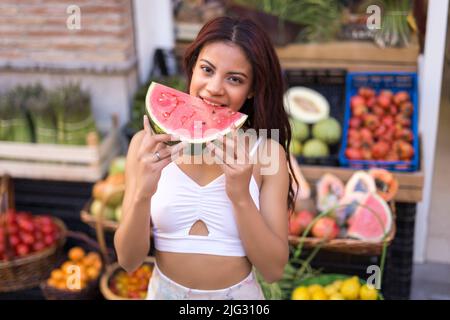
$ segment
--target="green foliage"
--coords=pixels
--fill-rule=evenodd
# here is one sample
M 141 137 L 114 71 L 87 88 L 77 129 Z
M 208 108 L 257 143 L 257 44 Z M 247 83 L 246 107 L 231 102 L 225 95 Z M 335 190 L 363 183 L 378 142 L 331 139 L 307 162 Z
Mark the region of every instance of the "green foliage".
M 338 1 L 330 0 L 265 0 L 261 1 L 257 0 L 234 0 L 235 3 L 268 13 L 277 16 L 281 19 L 296 23 L 304 27 L 298 36 L 298 41 L 327 41 L 332 39 L 336 35 L 340 28 L 341 21 L 341 5 Z
M 131 111 L 131 128 L 136 131 L 143 129 L 143 123 L 142 118 L 145 113 L 145 99 L 148 89 L 150 85 L 153 81 L 181 91 L 185 91 L 186 87 L 186 82 L 183 76 L 175 75 L 174 76 L 170 76 L 158 78 L 151 78 L 148 82 L 141 86 L 135 94 Z

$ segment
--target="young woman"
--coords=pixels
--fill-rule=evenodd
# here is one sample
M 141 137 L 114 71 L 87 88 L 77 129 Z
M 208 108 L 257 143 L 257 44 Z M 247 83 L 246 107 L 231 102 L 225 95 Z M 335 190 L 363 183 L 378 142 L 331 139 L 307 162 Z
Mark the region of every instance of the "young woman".
M 218 161 L 214 163 L 183 161 L 193 159 L 189 155 L 176 158 L 184 144 L 169 146 L 163 143 L 177 138 L 166 134 L 153 134 L 144 116 L 144 129 L 133 137 L 128 150 L 126 169 L 126 189 L 123 207 L 124 217 L 115 235 L 115 245 L 120 265 L 130 272 L 141 265 L 150 250 L 150 230 L 153 230 L 156 263 L 148 289 L 148 299 L 265 299 L 255 276 L 254 267 L 268 283 L 280 280 L 289 257 L 288 238 L 288 209 L 293 205 L 288 147 L 291 135 L 288 119 L 283 107 L 283 85 L 280 65 L 272 44 L 263 30 L 250 20 L 221 17 L 207 22 L 185 53 L 184 66 L 187 74 L 188 94 L 201 98 L 204 102 L 248 114 L 245 129 L 267 129 L 268 137 L 258 150 L 271 155 L 269 163 L 249 161 L 249 143 L 240 143 L 235 129 L 232 137 L 224 137 L 223 142 L 236 150 L 231 154 L 209 142 L 207 148 Z M 239 163 L 233 161 L 237 156 L 236 149 L 241 151 L 246 161 Z M 277 169 L 269 174 L 261 174 L 267 165 Z M 278 137 L 271 137 L 271 129 L 278 129 Z M 204 154 L 194 156 L 203 159 Z

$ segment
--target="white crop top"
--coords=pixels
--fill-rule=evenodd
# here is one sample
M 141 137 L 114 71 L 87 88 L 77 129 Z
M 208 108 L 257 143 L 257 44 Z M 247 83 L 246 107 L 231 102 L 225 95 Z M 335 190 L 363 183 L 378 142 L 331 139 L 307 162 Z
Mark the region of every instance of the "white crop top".
M 151 214 L 155 247 L 158 251 L 208 254 L 228 256 L 247 256 L 240 239 L 234 215 L 232 204 L 226 193 L 225 186 L 225 175 L 223 174 L 205 186 L 200 186 L 179 168 L 176 163 L 172 162 L 162 170 L 156 193 L 152 196 L 151 205 Z M 189 235 L 190 229 L 198 220 L 203 221 L 209 231 L 208 235 Z M 259 188 L 252 174 L 249 188 L 250 194 L 257 208 L 259 209 Z

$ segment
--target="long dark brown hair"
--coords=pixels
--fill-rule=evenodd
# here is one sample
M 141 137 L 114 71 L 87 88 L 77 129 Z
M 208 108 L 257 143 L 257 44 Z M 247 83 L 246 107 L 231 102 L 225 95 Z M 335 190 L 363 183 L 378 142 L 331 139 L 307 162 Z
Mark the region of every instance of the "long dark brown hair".
M 293 173 L 289 155 L 289 146 L 291 139 L 291 129 L 287 115 L 283 106 L 283 96 L 285 89 L 280 64 L 272 43 L 269 37 L 258 24 L 247 18 L 220 17 L 211 20 L 204 25 L 195 39 L 186 50 L 184 56 L 184 68 L 187 78 L 187 90 L 189 90 L 194 66 L 201 50 L 206 44 L 219 41 L 226 41 L 237 45 L 242 48 L 251 64 L 254 76 L 252 85 L 254 93 L 253 98 L 247 99 L 240 111 L 248 115 L 246 127 L 253 128 L 257 133 L 261 129 L 267 129 L 268 137 L 271 138 L 271 129 L 279 129 L 279 142 L 284 148 L 288 162 L 289 169 Z M 298 186 L 296 178 L 290 172 L 289 179 L 288 208 L 293 210 L 295 195 L 292 186 L 292 178 Z

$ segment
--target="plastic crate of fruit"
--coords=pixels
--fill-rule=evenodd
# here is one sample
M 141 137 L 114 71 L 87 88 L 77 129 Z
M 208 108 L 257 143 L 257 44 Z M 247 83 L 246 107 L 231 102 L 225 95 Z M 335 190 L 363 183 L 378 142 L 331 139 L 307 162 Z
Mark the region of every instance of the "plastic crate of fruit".
M 301 112 L 297 112 L 291 113 L 287 110 L 290 115 L 291 120 L 300 122 L 300 128 L 293 123 L 293 143 L 296 143 L 295 149 L 301 148 L 300 152 L 293 151 L 299 163 L 310 165 L 335 166 L 339 166 L 339 154 L 341 143 L 341 127 L 344 120 L 345 108 L 345 100 L 346 70 L 342 69 L 286 69 L 284 72 L 287 90 L 285 94 L 285 101 L 291 92 L 291 100 L 297 100 L 298 104 L 297 108 L 303 107 Z M 328 123 L 324 122 L 320 125 L 324 130 L 320 130 L 325 139 L 318 138 L 314 132 L 314 128 L 321 120 L 332 119 Z M 328 139 L 329 133 L 337 139 Z M 307 145 L 312 139 L 316 143 Z
M 341 166 L 357 169 L 367 169 L 373 167 L 378 167 L 393 171 L 417 171 L 419 167 L 418 105 L 417 74 L 404 72 L 386 73 L 369 73 L 356 72 L 347 74 L 346 95 L 346 105 L 343 134 L 339 159 Z

